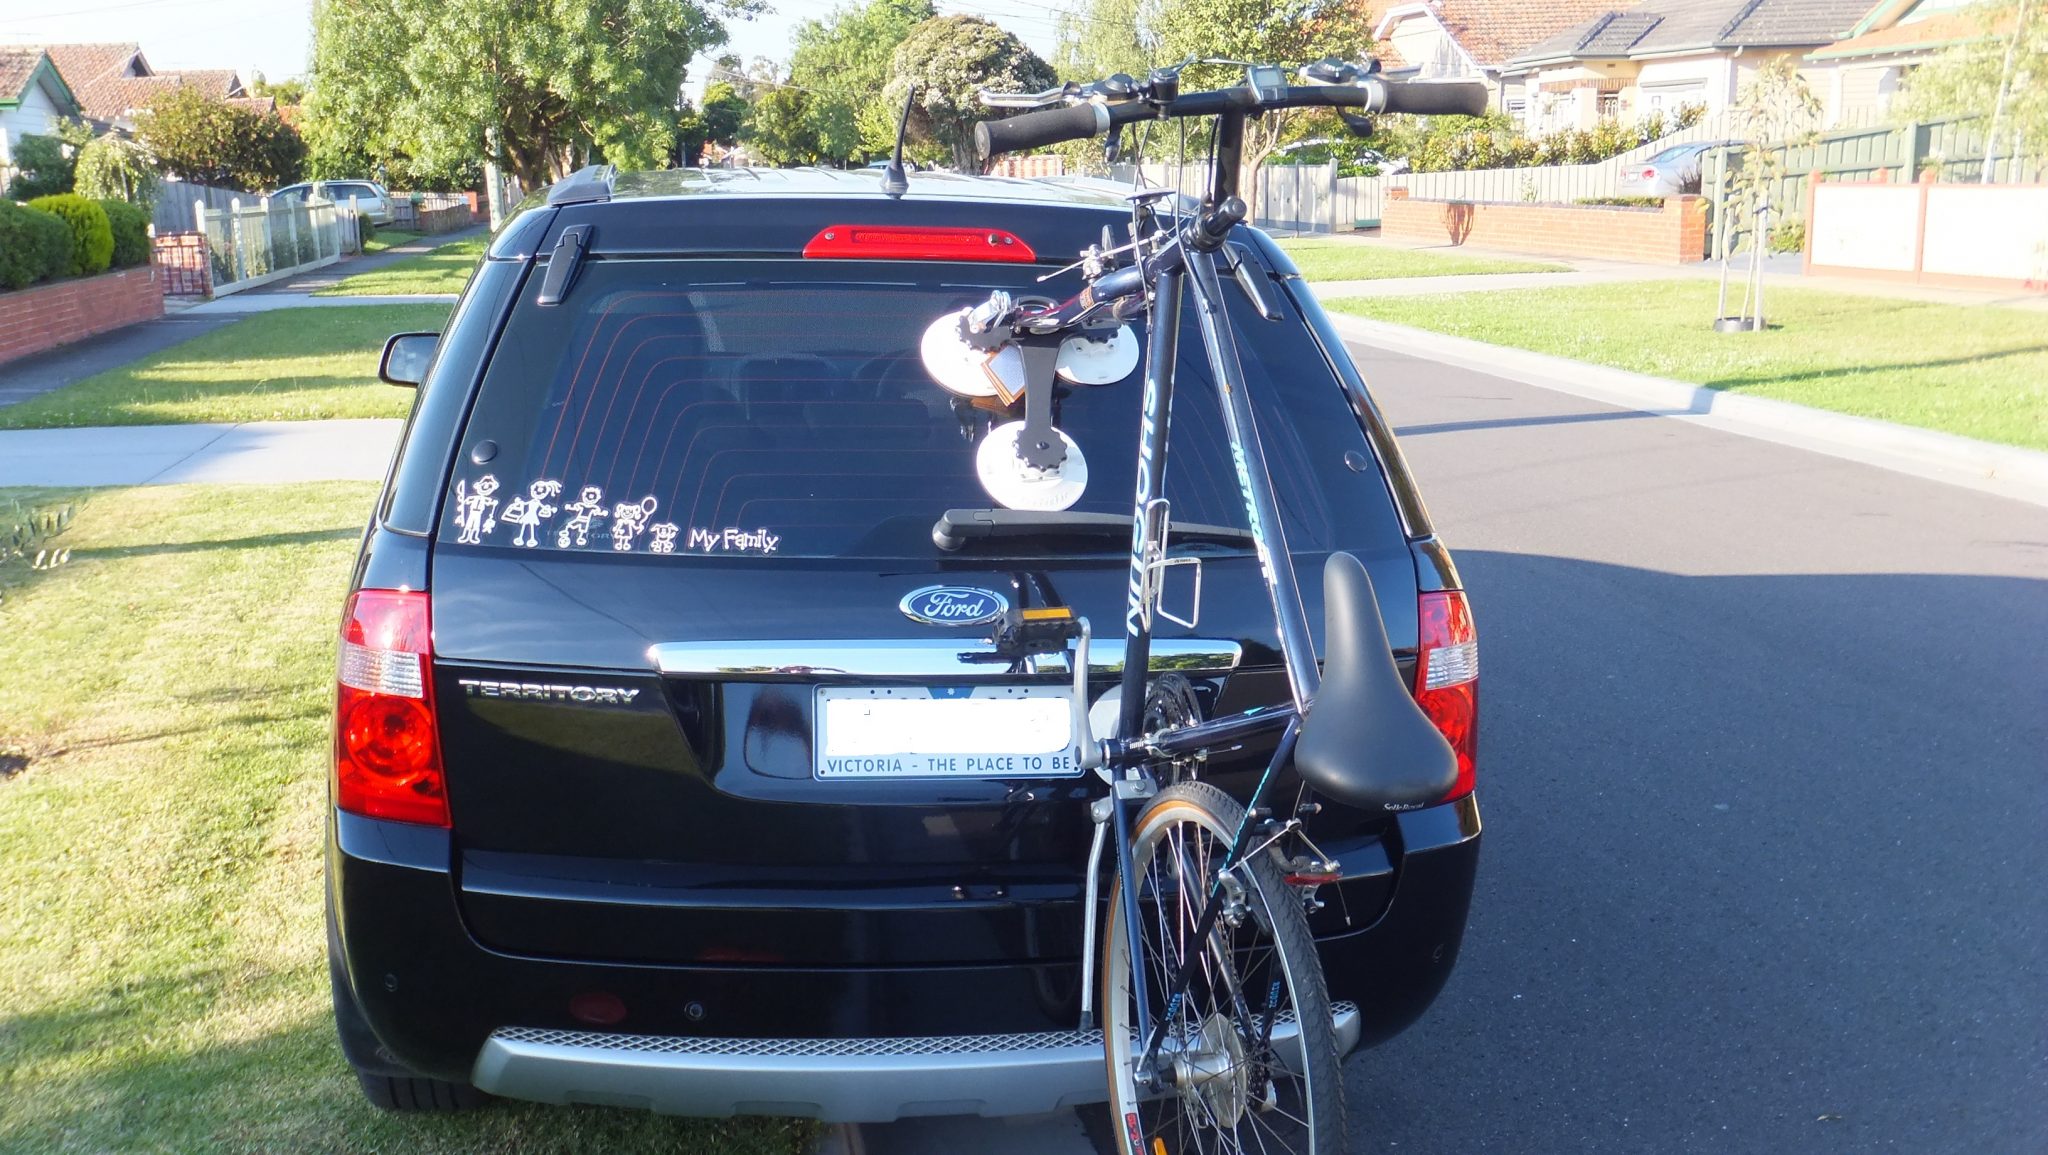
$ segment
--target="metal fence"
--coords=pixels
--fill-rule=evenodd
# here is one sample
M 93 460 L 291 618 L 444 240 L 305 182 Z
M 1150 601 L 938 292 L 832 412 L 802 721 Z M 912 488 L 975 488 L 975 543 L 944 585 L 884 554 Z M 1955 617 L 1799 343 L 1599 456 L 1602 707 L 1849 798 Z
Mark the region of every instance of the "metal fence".
M 225 295 L 336 261 L 343 253 L 356 251 L 358 234 L 356 218 L 346 207 L 324 200 L 293 200 L 274 203 L 266 198 L 250 203 L 233 200 L 226 209 L 212 209 L 202 201 L 194 201 L 194 219 L 207 244 L 213 295 Z

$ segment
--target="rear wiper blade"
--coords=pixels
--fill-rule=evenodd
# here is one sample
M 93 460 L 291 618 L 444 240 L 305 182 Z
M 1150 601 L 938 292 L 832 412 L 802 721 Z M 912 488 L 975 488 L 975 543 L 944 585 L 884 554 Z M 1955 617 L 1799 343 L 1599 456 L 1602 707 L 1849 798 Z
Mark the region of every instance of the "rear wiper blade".
M 1133 519 L 1128 515 L 1064 511 L 1036 511 L 1005 509 L 950 509 L 940 516 L 932 528 L 932 539 L 939 549 L 950 552 L 962 549 L 970 540 L 1050 535 L 1071 535 L 1129 537 L 1133 530 Z M 1173 521 L 1169 529 L 1171 540 L 1204 540 L 1246 544 L 1254 542 L 1250 531 L 1230 526 Z

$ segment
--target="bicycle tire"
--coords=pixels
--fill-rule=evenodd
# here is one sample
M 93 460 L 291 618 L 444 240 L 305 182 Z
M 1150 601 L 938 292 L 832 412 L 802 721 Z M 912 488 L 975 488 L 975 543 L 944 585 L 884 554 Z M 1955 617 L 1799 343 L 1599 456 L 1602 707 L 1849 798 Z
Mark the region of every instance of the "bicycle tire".
M 1114 1150 L 1124 1155 L 1188 1155 L 1246 1151 L 1291 1152 L 1297 1155 L 1341 1155 L 1347 1136 L 1340 1061 L 1327 989 L 1302 905 L 1269 855 L 1254 853 L 1232 870 L 1242 880 L 1246 916 L 1232 932 L 1227 953 L 1216 930 L 1205 953 L 1211 960 L 1232 959 L 1199 967 L 1166 1038 L 1185 1055 L 1216 1055 L 1219 1044 L 1230 1057 L 1223 1065 L 1230 1072 L 1191 1089 L 1146 1095 L 1131 1073 L 1135 1028 L 1129 977 L 1132 961 L 1123 928 L 1121 880 L 1112 883 L 1101 947 L 1100 998 Z M 1191 933 L 1214 874 L 1210 868 L 1239 828 L 1243 809 L 1225 793 L 1209 783 L 1185 781 L 1163 788 L 1141 811 L 1131 827 L 1133 869 L 1140 880 L 1141 918 L 1164 907 L 1156 897 L 1180 888 L 1170 879 L 1153 873 L 1158 850 L 1180 834 L 1170 859 L 1183 865 L 1174 874 L 1185 878 L 1192 860 L 1199 899 L 1173 903 L 1175 924 Z M 1274 1008 L 1276 1025 L 1292 1017 L 1299 1041 L 1301 1073 L 1251 1055 L 1244 1036 L 1259 1037 L 1256 1011 L 1250 1032 L 1240 1027 L 1244 1016 L 1218 1005 L 1248 1006 L 1251 999 L 1222 1000 L 1203 976 L 1233 978 L 1239 991 L 1286 988 L 1287 1005 Z M 1147 950 L 1148 997 L 1162 1002 L 1172 948 L 1166 935 L 1147 934 L 1141 941 L 1158 943 L 1158 959 Z M 1276 1039 L 1268 1057 L 1276 1060 L 1283 1045 Z M 1221 1038 L 1220 1018 L 1235 1035 Z

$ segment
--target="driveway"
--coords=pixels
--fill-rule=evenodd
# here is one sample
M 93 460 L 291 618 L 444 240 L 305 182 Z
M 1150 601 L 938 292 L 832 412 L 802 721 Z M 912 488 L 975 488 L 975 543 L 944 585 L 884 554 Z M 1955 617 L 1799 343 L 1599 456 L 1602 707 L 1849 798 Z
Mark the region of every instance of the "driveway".
M 1440 364 L 1353 346 L 1393 422 L 1471 592 L 1484 647 L 1481 795 L 1488 836 L 1463 959 L 1435 1009 L 1406 1035 L 1347 1064 L 1357 1151 L 1670 1152 L 2041 1152 L 2048 1140 L 2048 590 L 2048 510 L 1677 421 L 1630 412 Z M 863 1130 L 872 1155 L 1014 1146 L 1016 1124 L 917 1121 Z M 1041 1151 L 1086 1152 L 1071 1120 L 1040 1120 Z

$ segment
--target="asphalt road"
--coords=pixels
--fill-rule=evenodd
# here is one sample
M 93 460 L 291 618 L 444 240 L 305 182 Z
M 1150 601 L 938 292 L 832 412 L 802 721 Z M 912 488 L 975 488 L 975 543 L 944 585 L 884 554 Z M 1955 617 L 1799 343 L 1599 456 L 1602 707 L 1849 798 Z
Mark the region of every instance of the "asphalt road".
M 2048 1152 L 2048 510 L 1354 345 L 1466 580 L 1483 642 L 1481 786 L 1487 841 L 1462 961 L 1432 1013 L 1404 1036 L 1347 1064 L 1356 1151 Z M 978 1145 L 950 1122 L 866 1129 L 870 1155 Z M 1070 1129 L 1045 1121 L 1043 1151 L 1075 1151 Z

